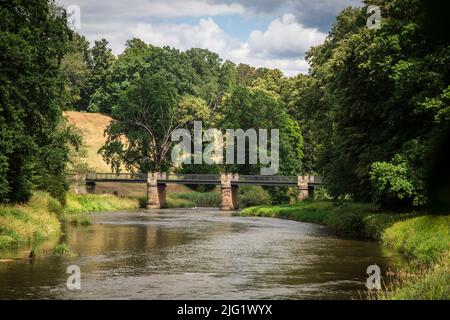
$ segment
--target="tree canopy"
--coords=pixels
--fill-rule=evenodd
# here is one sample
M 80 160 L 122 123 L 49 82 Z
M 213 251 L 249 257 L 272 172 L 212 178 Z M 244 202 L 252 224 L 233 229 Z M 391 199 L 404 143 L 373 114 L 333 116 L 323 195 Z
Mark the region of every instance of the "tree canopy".
M 64 77 L 61 71 L 61 63 L 67 50 L 67 46 L 71 33 L 67 26 L 65 12 L 46 0 L 35 0 L 31 1 L 10 1 L 2 4 L 0 12 L 0 170 L 0 202 L 22 202 L 28 199 L 33 189 L 38 188 L 49 190 L 62 201 L 68 184 L 64 175 L 70 146 L 79 144 L 79 139 L 65 124 L 62 112 L 65 101 L 63 92 L 64 84 Z

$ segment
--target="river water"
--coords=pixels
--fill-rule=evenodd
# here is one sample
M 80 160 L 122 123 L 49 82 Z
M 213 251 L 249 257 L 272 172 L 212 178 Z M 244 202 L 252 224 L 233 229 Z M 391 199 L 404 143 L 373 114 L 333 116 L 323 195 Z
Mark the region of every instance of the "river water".
M 87 227 L 66 227 L 63 235 L 59 241 L 67 243 L 76 256 L 60 256 L 52 254 L 50 249 L 41 248 L 35 260 L 31 263 L 25 260 L 1 261 L 0 266 L 0 299 L 18 298 L 35 299 L 245 299 L 360 299 L 365 288 L 366 270 L 369 265 L 377 264 L 383 272 L 401 267 L 403 263 L 399 255 L 374 242 L 345 239 L 335 236 L 328 228 L 317 225 L 286 220 L 252 217 L 241 217 L 211 209 L 162 210 L 156 213 L 138 212 L 107 213 L 94 215 L 94 224 Z M 71 265 L 78 265 L 81 271 L 81 290 L 72 291 L 67 288 L 67 268 Z M 27 251 L 23 248 L 14 251 L 0 252 L 0 258 L 7 256 L 26 257 Z

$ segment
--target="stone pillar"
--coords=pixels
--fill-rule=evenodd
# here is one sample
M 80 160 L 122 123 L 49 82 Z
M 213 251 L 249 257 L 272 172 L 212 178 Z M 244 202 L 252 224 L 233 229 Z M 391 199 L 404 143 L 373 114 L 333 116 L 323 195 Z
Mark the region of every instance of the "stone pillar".
M 309 177 L 307 176 L 298 176 L 298 194 L 297 199 L 300 201 L 307 199 L 309 197 L 308 186 L 308 181 Z
M 224 173 L 226 174 L 221 174 L 220 178 L 221 182 L 221 202 L 220 209 L 223 210 L 232 210 L 233 206 L 232 200 L 231 185 L 231 176 L 232 175 Z
M 70 189 L 73 193 L 78 194 L 85 194 L 87 193 L 86 184 L 86 175 L 84 174 L 75 174 L 70 177 Z
M 158 187 L 158 196 L 159 198 L 160 208 L 165 208 L 167 207 L 166 200 L 166 184 L 158 184 L 157 189 Z
M 226 211 L 234 210 L 238 209 L 238 186 L 234 185 L 233 187 L 231 184 L 232 181 L 238 181 L 238 174 L 224 173 L 226 174 L 221 174 L 221 202 L 220 209 Z
M 149 172 L 147 179 L 147 200 L 146 209 L 158 209 L 166 207 L 166 185 L 162 183 L 158 183 L 158 180 L 165 179 L 165 173 L 153 172 Z
M 235 210 L 239 209 L 239 205 L 238 194 L 239 187 L 236 185 L 232 185 L 231 188 L 231 192 L 232 200 L 233 210 Z

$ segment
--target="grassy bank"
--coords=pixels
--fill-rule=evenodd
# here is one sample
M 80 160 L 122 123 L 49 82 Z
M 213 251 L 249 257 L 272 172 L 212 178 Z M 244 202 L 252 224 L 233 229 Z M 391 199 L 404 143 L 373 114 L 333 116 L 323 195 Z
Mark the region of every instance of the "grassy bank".
M 15 247 L 22 245 L 35 243 L 35 242 L 56 237 L 60 234 L 61 228 L 58 218 L 61 214 L 63 209 L 57 200 L 53 199 L 46 193 L 36 192 L 26 205 L 0 205 L 0 248 Z
M 75 224 L 81 224 L 83 225 L 90 224 L 89 213 L 125 210 L 137 209 L 139 207 L 139 203 L 137 199 L 125 197 L 119 197 L 114 195 L 102 194 L 103 195 L 92 194 L 80 195 L 69 193 L 67 196 L 67 202 L 63 212 L 63 220 Z
M 393 299 L 450 299 L 450 275 L 449 263 L 450 241 L 450 216 L 432 216 L 415 213 L 398 213 L 380 212 L 374 205 L 351 203 L 338 205 L 325 201 L 306 201 L 295 205 L 263 206 L 247 208 L 240 213 L 244 216 L 259 216 L 290 219 L 299 221 L 317 223 L 329 226 L 341 235 L 377 240 L 388 246 L 397 250 L 410 259 L 413 272 L 400 272 L 390 288 L 382 293 L 378 298 Z
M 205 193 L 197 192 L 191 192 L 189 193 L 183 193 L 179 194 L 169 195 L 168 200 L 168 206 L 173 208 L 176 207 L 216 207 L 220 206 L 220 194 L 217 192 L 203 192 Z
M 220 207 L 220 194 L 217 192 L 204 192 L 188 191 L 190 192 L 168 194 L 166 200 L 166 204 L 167 208 L 184 208 L 207 207 Z M 147 199 L 146 195 L 139 198 L 139 205 L 141 208 L 145 208 Z
M 90 224 L 89 213 L 104 211 L 113 211 L 134 209 L 138 208 L 138 203 L 137 199 L 119 197 L 112 195 L 77 195 L 69 193 L 67 196 L 67 205 L 63 208 L 59 202 L 43 192 L 35 192 L 29 201 L 23 205 L 0 205 L 0 248 L 7 248 L 16 247 L 27 244 L 34 244 L 40 241 L 49 239 L 59 236 L 61 229 L 61 221 L 65 221 L 70 223 L 83 225 Z

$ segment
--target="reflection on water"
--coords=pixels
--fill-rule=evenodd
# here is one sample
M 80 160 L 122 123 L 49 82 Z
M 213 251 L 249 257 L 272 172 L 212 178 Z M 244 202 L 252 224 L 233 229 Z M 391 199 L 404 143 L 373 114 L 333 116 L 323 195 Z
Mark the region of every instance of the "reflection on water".
M 110 213 L 95 215 L 95 225 L 87 227 L 67 227 L 61 241 L 66 242 L 78 256 L 74 257 L 49 256 L 37 259 L 31 264 L 24 260 L 0 264 L 0 298 L 29 298 L 144 299 L 300 299 L 360 298 L 358 290 L 365 290 L 366 266 L 377 263 L 384 271 L 400 267 L 401 259 L 392 252 L 373 242 L 351 240 L 334 237 L 326 227 L 291 221 L 266 218 L 244 218 L 213 210 L 173 210 L 156 213 Z M 66 268 L 70 265 L 78 265 L 81 269 L 81 291 L 69 291 L 66 287 Z M 25 250 L 21 249 L 14 254 L 23 255 Z

